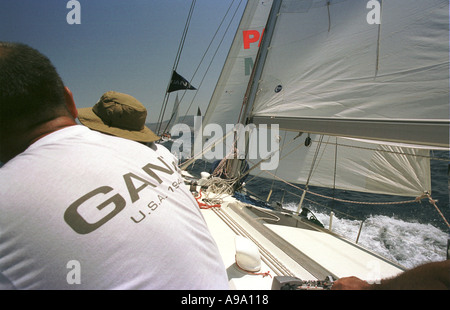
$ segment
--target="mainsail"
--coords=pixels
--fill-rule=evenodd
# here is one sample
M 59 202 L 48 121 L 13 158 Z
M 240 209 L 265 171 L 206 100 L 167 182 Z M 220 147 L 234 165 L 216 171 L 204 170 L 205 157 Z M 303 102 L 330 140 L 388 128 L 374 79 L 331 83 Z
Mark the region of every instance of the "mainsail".
M 323 266 L 329 266 L 341 252 L 346 259 L 336 265 L 348 266 L 348 257 L 356 258 L 349 272 L 354 276 L 356 266 L 367 260 L 355 253 L 351 255 L 338 244 L 321 239 L 309 226 L 305 231 L 299 227 L 300 221 L 287 223 L 298 216 L 284 217 L 288 211 L 279 212 L 253 208 L 260 203 L 248 195 L 251 207 L 244 204 L 226 202 L 222 195 L 243 186 L 242 176 L 249 173 L 290 183 L 293 194 L 302 194 L 296 213 L 303 219 L 305 208 L 300 212 L 306 194 L 316 194 L 326 198 L 326 190 L 315 191 L 310 186 L 346 190 L 333 197 L 336 201 L 349 202 L 355 206 L 363 204 L 402 204 L 417 201 L 426 196 L 449 225 L 431 197 L 430 149 L 448 149 L 449 123 L 448 91 L 449 73 L 448 50 L 448 0 L 369 0 L 273 0 L 261 42 L 249 35 L 244 43 L 245 24 L 251 23 L 253 14 L 267 2 L 249 0 L 242 21 L 202 124 L 195 132 L 196 143 L 204 146 L 202 154 L 194 153 L 210 159 L 204 152 L 219 154 L 214 148 L 222 145 L 222 160 L 217 166 L 216 172 L 223 172 L 224 167 L 234 169 L 223 174 L 213 174 L 229 180 L 214 178 L 198 181 L 210 194 L 208 201 L 223 201 L 220 218 L 235 229 L 234 223 L 251 223 L 251 230 L 238 228 L 238 233 L 258 241 L 260 251 L 278 258 L 271 245 L 275 245 L 294 259 L 301 253 L 301 265 L 309 271 L 305 258 Z M 243 75 L 245 61 L 236 56 L 243 52 L 250 40 L 259 47 L 251 75 Z M 270 249 L 261 247 L 256 236 L 260 233 L 270 240 Z M 393 199 L 389 202 L 378 194 L 409 196 L 420 199 Z M 358 202 L 350 191 L 373 193 L 378 195 L 357 195 L 371 198 Z M 247 172 L 245 162 L 236 156 L 242 146 L 247 150 L 245 160 L 251 165 Z M 239 132 L 227 131 L 226 127 L 233 124 L 248 131 L 244 137 Z M 271 135 L 260 135 L 267 124 L 274 125 Z M 254 195 L 249 184 L 241 191 L 256 196 L 261 195 L 261 188 Z M 210 135 L 212 126 L 216 128 L 221 126 L 223 135 Z M 263 163 L 273 160 L 277 163 L 269 169 L 263 167 Z M 288 254 L 293 245 L 299 252 Z M 315 236 L 308 242 L 308 238 L 310 230 Z M 265 150 L 260 148 L 261 144 L 270 147 Z M 332 215 L 330 215 L 329 230 L 331 230 Z M 376 3 L 375 9 L 367 5 Z M 267 202 L 273 192 L 269 190 Z M 242 144 L 235 137 L 246 141 Z M 252 182 L 251 176 L 244 182 Z M 258 187 L 269 183 L 261 182 Z
M 289 182 L 366 192 L 417 197 L 431 190 L 429 150 L 418 145 L 449 148 L 449 117 L 448 0 L 397 1 L 382 1 L 380 7 L 380 24 L 369 24 L 367 1 L 355 0 L 316 1 L 273 0 L 273 6 L 261 45 L 248 90 L 243 89 L 242 84 L 246 82 L 235 74 L 237 68 L 244 68 L 242 58 L 235 56 L 244 52 L 242 32 L 253 16 L 266 2 L 249 2 L 228 58 L 203 123 L 203 127 L 210 123 L 228 124 L 241 116 L 240 121 L 245 124 L 279 124 L 280 145 L 277 154 L 280 162 L 273 171 L 251 171 L 265 177 L 277 177 Z M 309 146 L 304 145 L 309 133 L 313 143 Z M 257 166 L 261 158 L 250 161 L 251 166 Z M 369 139 L 379 141 L 357 140 L 353 138 Z M 241 59 L 241 65 L 236 65 L 237 59 Z
M 269 49 L 265 57 L 261 75 L 255 78 L 260 82 L 255 85 L 255 97 L 251 116 L 254 123 L 276 123 L 283 129 L 379 140 L 445 147 L 449 144 L 449 0 L 411 1 L 406 0 L 380 1 L 380 24 L 369 24 L 367 15 L 373 14 L 367 7 L 367 1 L 338 0 L 334 1 L 300 1 L 286 0 L 281 2 L 277 14 Z

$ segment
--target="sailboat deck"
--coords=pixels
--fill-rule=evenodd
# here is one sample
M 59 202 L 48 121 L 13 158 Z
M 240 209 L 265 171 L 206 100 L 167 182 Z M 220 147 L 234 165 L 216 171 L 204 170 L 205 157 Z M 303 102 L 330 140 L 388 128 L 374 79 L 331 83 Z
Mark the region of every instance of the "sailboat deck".
M 294 226 L 276 224 L 270 220 L 270 215 L 262 216 L 253 210 L 254 208 L 236 200 L 232 196 L 225 198 L 220 208 L 212 208 L 201 211 L 218 246 L 228 273 L 230 288 L 240 290 L 263 289 L 270 290 L 272 286 L 273 276 L 289 276 L 298 278 L 305 281 L 314 280 L 323 280 L 329 275 L 338 278 L 348 276 L 356 276 L 366 280 L 374 280 L 394 276 L 403 271 L 402 267 L 395 264 L 355 244 L 308 223 L 299 222 Z M 237 235 L 245 237 L 252 241 L 258 248 L 261 256 L 261 270 L 256 274 L 244 271 L 236 264 L 235 238 Z M 267 277 L 267 272 L 271 275 Z

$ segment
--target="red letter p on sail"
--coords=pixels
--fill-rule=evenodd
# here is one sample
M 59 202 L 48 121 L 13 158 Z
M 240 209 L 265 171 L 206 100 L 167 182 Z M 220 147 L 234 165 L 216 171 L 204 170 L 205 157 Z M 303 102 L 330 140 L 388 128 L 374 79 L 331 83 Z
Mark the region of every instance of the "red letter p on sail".
M 258 46 L 259 48 L 260 40 L 262 37 L 262 35 L 260 35 L 259 31 L 255 30 L 244 30 L 243 33 L 243 37 L 244 49 L 249 49 L 251 43 L 254 43 L 259 41 Z M 262 30 L 262 34 L 264 31 L 265 30 Z

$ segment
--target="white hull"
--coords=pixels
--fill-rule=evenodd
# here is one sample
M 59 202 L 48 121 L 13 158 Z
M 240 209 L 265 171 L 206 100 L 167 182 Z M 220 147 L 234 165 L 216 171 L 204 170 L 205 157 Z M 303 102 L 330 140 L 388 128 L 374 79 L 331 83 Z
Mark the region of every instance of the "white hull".
M 275 276 L 286 276 L 298 278 L 304 281 L 324 281 L 328 275 L 335 279 L 348 276 L 355 276 L 368 281 L 373 281 L 394 276 L 402 272 L 404 268 L 354 243 L 336 235 L 327 230 L 311 224 L 297 216 L 264 209 L 264 213 L 256 214 L 261 208 L 245 204 L 230 196 L 226 196 L 219 207 L 203 209 L 202 213 L 219 248 L 227 271 L 231 289 L 244 290 L 270 290 Z M 258 248 L 261 259 L 261 267 L 257 274 L 243 271 L 236 263 L 236 249 L 235 240 L 236 236 L 242 236 L 252 241 Z M 277 222 L 270 220 L 264 220 L 263 218 L 277 219 L 281 219 Z M 269 272 L 270 276 L 260 275 Z M 285 221 L 292 223 L 284 226 Z

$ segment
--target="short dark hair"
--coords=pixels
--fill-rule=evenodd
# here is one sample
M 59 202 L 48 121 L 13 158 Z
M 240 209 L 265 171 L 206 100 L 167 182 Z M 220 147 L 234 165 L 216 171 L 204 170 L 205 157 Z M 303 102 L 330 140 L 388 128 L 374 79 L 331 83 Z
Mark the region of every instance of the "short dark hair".
M 18 43 L 0 42 L 0 128 L 2 132 L 9 131 L 20 130 L 17 128 L 27 128 L 52 119 L 60 115 L 62 110 L 68 111 L 65 107 L 64 90 L 64 85 L 62 80 L 55 68 L 49 59 L 38 51 L 24 44 Z

